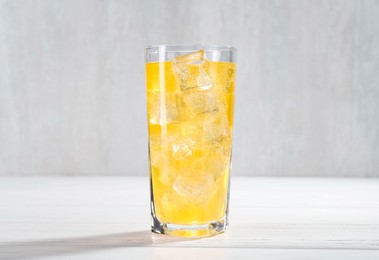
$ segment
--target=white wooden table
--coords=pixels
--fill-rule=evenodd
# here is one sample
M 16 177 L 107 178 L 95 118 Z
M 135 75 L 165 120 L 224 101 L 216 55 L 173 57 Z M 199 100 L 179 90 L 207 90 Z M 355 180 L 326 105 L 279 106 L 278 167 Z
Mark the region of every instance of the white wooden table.
M 203 239 L 181 239 L 152 234 L 149 229 L 150 223 L 148 178 L 131 177 L 55 177 L 9 178 L 1 177 L 0 182 L 0 259 L 182 259 L 324 259 L 379 259 L 379 179 L 255 178 L 232 178 L 230 217 L 230 228 L 225 234 Z

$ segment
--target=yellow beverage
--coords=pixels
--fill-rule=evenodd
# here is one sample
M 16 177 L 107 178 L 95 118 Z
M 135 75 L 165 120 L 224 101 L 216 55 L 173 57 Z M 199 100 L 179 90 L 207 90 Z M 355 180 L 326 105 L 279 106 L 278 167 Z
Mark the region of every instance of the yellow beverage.
M 180 225 L 207 224 L 225 220 L 228 205 L 229 180 L 232 140 L 234 91 L 236 64 L 229 62 L 215 62 L 207 60 L 204 56 L 204 51 L 200 50 L 189 54 L 176 57 L 173 61 L 165 62 L 151 62 L 146 64 L 149 147 L 150 171 L 152 194 L 152 209 L 154 217 L 161 223 Z M 189 233 L 177 233 L 182 236 L 193 235 Z

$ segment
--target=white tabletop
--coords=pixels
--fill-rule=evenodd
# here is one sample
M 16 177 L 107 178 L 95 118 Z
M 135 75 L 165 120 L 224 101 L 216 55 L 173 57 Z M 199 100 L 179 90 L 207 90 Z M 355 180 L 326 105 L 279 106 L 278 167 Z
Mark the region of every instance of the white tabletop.
M 196 259 L 375 259 L 379 259 L 379 179 L 255 178 L 232 178 L 230 212 L 230 229 L 224 234 L 204 239 L 181 239 L 151 234 L 150 229 L 149 188 L 147 178 L 128 177 L 45 177 L 17 178 L 1 177 L 0 182 L 0 259 Z

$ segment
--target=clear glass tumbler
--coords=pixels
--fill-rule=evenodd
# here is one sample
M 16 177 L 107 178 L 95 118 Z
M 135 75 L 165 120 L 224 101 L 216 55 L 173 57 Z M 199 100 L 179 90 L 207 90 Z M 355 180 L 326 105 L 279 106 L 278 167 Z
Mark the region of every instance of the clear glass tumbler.
M 228 225 L 228 210 L 232 141 L 234 97 L 236 66 L 236 49 L 229 46 L 222 46 L 196 44 L 192 45 L 154 45 L 146 47 L 147 114 L 148 120 L 152 232 L 176 236 L 193 237 L 211 236 L 225 231 Z

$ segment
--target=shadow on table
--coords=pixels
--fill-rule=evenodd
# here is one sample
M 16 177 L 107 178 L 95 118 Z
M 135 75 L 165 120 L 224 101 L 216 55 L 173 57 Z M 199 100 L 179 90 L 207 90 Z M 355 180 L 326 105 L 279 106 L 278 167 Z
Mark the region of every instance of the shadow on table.
M 137 247 L 150 246 L 187 240 L 189 239 L 178 238 L 152 234 L 150 231 L 137 231 L 139 232 L 119 233 L 93 236 L 66 238 L 56 238 L 39 240 L 35 240 L 15 242 L 6 242 L 0 243 L 0 259 L 29 259 L 41 257 L 67 255 L 114 248 L 131 247 Z

